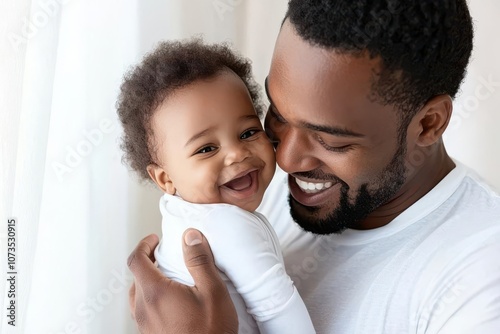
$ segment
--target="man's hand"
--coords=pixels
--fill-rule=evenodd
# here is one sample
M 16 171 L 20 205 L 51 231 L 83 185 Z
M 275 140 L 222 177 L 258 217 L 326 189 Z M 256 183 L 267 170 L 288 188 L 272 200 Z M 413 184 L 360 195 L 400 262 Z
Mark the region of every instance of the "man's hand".
M 199 231 L 190 228 L 184 233 L 183 240 L 184 259 L 187 267 L 195 282 L 195 287 L 190 287 L 171 280 L 164 276 L 154 264 L 154 250 L 159 241 L 157 235 L 151 235 L 144 238 L 130 255 L 128 261 L 129 268 L 135 277 L 135 281 L 130 289 L 129 298 L 131 311 L 141 333 L 162 334 L 170 333 L 183 334 L 192 333 L 236 334 L 238 330 L 238 321 L 235 309 L 226 287 L 219 274 L 214 262 L 212 253 L 207 241 Z

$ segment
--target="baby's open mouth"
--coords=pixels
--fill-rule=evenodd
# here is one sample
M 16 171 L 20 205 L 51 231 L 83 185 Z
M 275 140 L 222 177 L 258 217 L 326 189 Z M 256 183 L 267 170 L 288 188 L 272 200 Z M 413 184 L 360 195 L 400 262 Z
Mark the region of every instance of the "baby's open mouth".
M 240 177 L 234 179 L 223 185 L 228 188 L 236 191 L 240 191 L 245 189 L 251 186 L 252 182 L 252 178 L 249 172 L 246 174 Z
M 231 180 L 222 185 L 222 189 L 225 189 L 227 197 L 228 195 L 231 198 L 241 200 L 249 199 L 257 193 L 259 188 L 259 181 L 258 179 L 259 169 L 254 168 L 254 169 L 244 171 L 235 175 Z

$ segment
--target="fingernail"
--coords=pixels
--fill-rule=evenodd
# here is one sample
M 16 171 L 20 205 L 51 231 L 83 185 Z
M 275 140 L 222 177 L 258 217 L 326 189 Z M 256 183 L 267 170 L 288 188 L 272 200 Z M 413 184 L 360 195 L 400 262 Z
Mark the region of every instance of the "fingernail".
M 188 246 L 192 246 L 200 244 L 202 241 L 202 237 L 200 232 L 196 230 L 189 230 L 185 235 L 185 242 Z

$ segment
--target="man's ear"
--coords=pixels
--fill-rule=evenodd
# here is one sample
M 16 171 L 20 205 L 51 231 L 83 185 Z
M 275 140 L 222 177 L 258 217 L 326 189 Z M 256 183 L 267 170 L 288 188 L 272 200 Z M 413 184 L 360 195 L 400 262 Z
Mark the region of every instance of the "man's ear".
M 151 178 L 158 186 L 163 192 L 173 195 L 176 193 L 176 189 L 172 181 L 166 171 L 162 167 L 155 164 L 151 164 L 147 166 L 147 171 Z
M 438 95 L 429 100 L 417 114 L 413 122 L 414 124 L 414 131 L 416 131 L 416 145 L 423 147 L 427 147 L 439 141 L 448 125 L 452 114 L 453 105 L 451 97 L 448 95 Z

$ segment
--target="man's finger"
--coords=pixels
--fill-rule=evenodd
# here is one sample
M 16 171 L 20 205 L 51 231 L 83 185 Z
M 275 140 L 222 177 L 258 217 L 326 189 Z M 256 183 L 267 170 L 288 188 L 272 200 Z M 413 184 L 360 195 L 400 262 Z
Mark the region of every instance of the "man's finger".
M 154 263 L 154 250 L 160 241 L 156 235 L 152 234 L 141 240 L 138 245 L 130 255 L 127 262 L 129 268 L 135 277 L 137 284 L 141 285 L 143 281 L 151 282 L 152 280 L 156 281 L 164 277 Z
M 135 319 L 135 312 L 136 304 L 135 293 L 136 291 L 135 282 L 133 282 L 132 285 L 129 290 L 129 305 L 131 313 L 132 319 L 136 320 Z
M 220 287 L 223 282 L 215 265 L 213 255 L 207 240 L 198 230 L 193 229 L 189 229 L 184 232 L 183 239 L 183 248 L 184 258 L 186 266 L 194 280 L 196 287 L 200 290 L 213 291 L 213 287 Z

